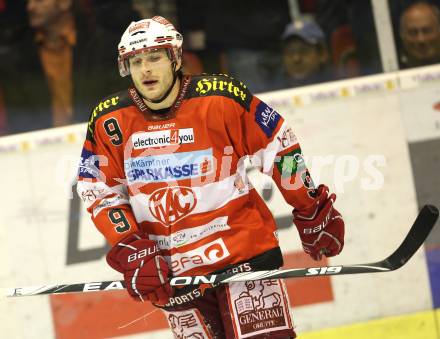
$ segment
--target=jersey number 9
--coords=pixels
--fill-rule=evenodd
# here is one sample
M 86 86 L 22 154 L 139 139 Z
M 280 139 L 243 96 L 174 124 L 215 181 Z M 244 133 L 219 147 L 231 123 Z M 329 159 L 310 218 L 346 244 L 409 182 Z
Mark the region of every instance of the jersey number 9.
M 123 209 L 116 208 L 109 210 L 108 214 L 109 218 L 114 225 L 115 225 L 115 229 L 118 233 L 122 233 L 127 231 L 131 228 L 129 223 L 122 210 Z
M 110 118 L 106 120 L 105 120 L 103 124 L 105 130 L 107 134 L 110 138 L 111 143 L 116 146 L 121 145 L 122 143 L 122 133 L 117 121 L 115 118 Z

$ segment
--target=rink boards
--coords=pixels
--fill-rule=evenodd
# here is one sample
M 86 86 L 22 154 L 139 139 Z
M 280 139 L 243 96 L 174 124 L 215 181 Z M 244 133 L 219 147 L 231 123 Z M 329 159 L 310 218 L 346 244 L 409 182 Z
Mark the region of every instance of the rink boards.
M 419 205 L 428 201 L 440 205 L 438 173 L 440 150 L 440 67 L 430 67 L 403 72 L 367 77 L 304 88 L 267 93 L 259 96 L 283 115 L 293 128 L 298 138 L 315 182 L 325 182 L 338 196 L 336 204 L 346 220 L 346 245 L 342 254 L 325 262 L 332 265 L 370 262 L 382 259 L 391 253 L 401 242 L 417 213 Z M 72 188 L 85 131 L 85 124 L 0 138 L 1 180 L 2 231 L 0 238 L 1 287 L 108 280 L 121 278 L 105 264 L 106 245 L 92 224 Z M 393 273 L 311 279 L 294 279 L 286 281 L 293 307 L 292 312 L 297 331 L 307 338 L 363 338 L 380 338 L 385 332 L 388 338 L 401 338 L 401 331 L 417 329 L 428 338 L 435 338 L 435 322 L 440 316 L 432 309 L 440 307 L 440 232 L 438 226 L 425 249 L 420 250 L 406 266 Z M 156 312 L 148 305 L 133 303 L 123 291 L 44 297 L 34 297 L 3 300 L 0 304 L 0 329 L 6 338 L 85 338 L 127 336 L 134 338 L 167 338 L 171 335 L 160 312 Z M 303 253 L 295 230 L 287 227 L 290 222 L 290 209 L 269 179 L 250 170 L 253 182 L 273 211 L 280 227 L 279 235 L 287 267 L 315 265 Z M 415 332 L 410 338 L 421 338 Z

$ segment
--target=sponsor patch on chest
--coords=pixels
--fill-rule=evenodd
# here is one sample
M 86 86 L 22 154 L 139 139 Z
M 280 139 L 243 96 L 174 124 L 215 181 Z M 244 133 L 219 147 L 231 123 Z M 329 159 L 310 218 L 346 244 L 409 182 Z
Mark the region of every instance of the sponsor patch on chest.
M 162 130 L 147 132 L 138 133 L 134 134 L 131 138 L 134 149 L 142 149 L 156 147 L 161 147 L 175 145 L 194 143 L 194 135 L 193 128 L 185 128 L 183 129 L 172 129 Z
M 151 182 L 165 182 L 200 177 L 212 173 L 213 169 L 213 153 L 211 148 L 208 149 L 190 152 L 183 152 L 143 157 L 130 158 L 124 161 L 125 171 L 129 184 L 140 182 L 146 183 Z

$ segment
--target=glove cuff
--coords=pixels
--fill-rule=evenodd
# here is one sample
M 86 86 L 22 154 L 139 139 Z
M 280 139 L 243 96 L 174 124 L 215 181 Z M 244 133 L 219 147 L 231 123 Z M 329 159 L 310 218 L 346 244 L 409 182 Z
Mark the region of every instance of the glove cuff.
M 308 207 L 297 210 L 296 209 L 292 212 L 294 220 L 303 220 L 307 221 L 314 220 L 326 203 L 328 199 L 332 199 L 334 203 L 336 198 L 336 194 L 332 194 L 329 198 L 328 196 L 329 192 L 329 188 L 325 185 L 321 184 L 317 189 L 317 195 L 314 202 Z

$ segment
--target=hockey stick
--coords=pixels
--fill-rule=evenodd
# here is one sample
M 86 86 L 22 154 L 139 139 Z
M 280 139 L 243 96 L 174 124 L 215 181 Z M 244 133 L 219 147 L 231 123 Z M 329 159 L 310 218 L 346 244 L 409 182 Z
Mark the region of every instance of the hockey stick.
M 183 276 L 171 278 L 170 283 L 175 286 L 190 285 L 197 285 L 202 283 L 206 283 L 216 285 L 224 283 L 265 279 L 274 279 L 297 278 L 311 277 L 327 275 L 341 275 L 367 273 L 389 272 L 397 269 L 403 266 L 415 253 L 423 243 L 436 223 L 439 215 L 439 211 L 435 206 L 429 205 L 425 205 L 420 212 L 406 237 L 398 248 L 388 257 L 381 261 L 364 264 L 344 265 L 277 270 L 237 273 L 226 273 L 203 276 Z M 6 289 L 5 295 L 9 297 L 38 295 L 45 294 L 56 294 L 76 292 L 85 292 L 109 290 L 121 289 L 125 288 L 123 281 L 105 281 L 101 282 L 97 282 L 57 285 L 45 285 L 29 287 L 12 288 Z

